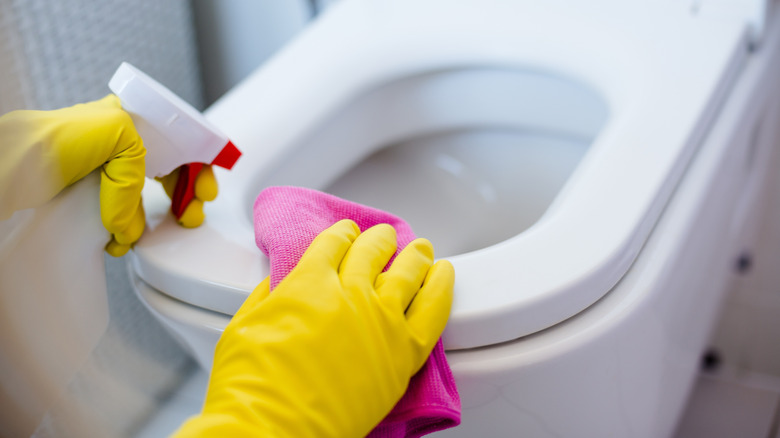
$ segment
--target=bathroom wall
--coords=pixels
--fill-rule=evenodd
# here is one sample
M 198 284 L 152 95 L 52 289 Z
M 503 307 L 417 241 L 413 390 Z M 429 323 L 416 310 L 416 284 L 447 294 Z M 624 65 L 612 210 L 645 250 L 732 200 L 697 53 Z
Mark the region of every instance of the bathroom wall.
M 173 2 L 104 0 L 97 2 L 86 0 L 49 1 L 45 0 L 2 0 L 0 7 L 0 114 L 15 109 L 52 109 L 102 97 L 108 93 L 107 81 L 122 61 L 130 62 L 154 77 L 195 106 L 201 106 L 200 72 L 198 68 L 194 41 L 191 11 L 187 3 L 180 1 Z
M 723 309 L 722 314 L 711 343 L 714 352 L 723 367 L 737 373 L 758 373 L 780 378 L 780 349 L 778 345 L 780 338 L 780 137 L 780 103 L 776 103 L 762 124 L 775 132 L 774 138 L 768 140 L 772 142 L 771 169 L 767 189 L 759 202 L 763 204 L 764 214 L 754 219 L 754 236 L 746 240 L 742 256 L 734 262 L 736 280 Z
M 202 69 L 206 105 L 210 104 L 274 54 L 276 50 L 301 30 L 309 21 L 315 12 L 314 5 L 307 0 L 192 0 L 198 44 L 198 51 Z

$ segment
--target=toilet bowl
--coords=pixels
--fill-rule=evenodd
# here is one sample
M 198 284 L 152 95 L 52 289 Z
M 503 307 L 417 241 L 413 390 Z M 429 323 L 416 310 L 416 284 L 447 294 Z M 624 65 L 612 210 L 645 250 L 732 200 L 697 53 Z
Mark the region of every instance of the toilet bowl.
M 221 194 L 206 206 L 206 223 L 195 230 L 178 227 L 167 212 L 169 203 L 158 184 L 143 189 L 148 227 L 131 258 L 137 295 L 208 370 L 215 343 L 230 317 L 269 271 L 267 260 L 255 246 L 251 209 L 256 195 L 267 185 L 309 186 L 395 213 L 408 221 L 418 235 L 431 238 L 438 255 L 452 261 L 457 275 L 452 315 L 442 338 L 463 400 L 463 424 L 441 436 L 574 436 L 657 437 L 670 435 L 696 372 L 696 365 L 731 277 L 731 260 L 751 242 L 764 181 L 778 134 L 768 117 L 778 117 L 777 88 L 767 71 L 778 66 L 779 36 L 770 19 L 767 33 L 758 39 L 743 16 L 699 13 L 684 5 L 613 2 L 580 5 L 567 1 L 415 1 L 345 0 L 335 6 L 278 55 L 208 109 L 205 115 L 245 152 L 231 172 L 217 172 Z

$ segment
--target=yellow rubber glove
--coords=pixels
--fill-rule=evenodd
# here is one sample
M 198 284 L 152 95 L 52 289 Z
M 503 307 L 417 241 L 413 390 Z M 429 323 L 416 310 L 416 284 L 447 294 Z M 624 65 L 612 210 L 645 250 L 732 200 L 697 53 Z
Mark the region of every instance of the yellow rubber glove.
M 194 228 L 200 226 L 203 222 L 205 218 L 203 210 L 204 202 L 214 201 L 218 193 L 218 185 L 211 165 L 204 165 L 196 177 L 194 189 L 194 197 L 185 209 L 181 217 L 177 219 L 178 223 L 187 228 Z M 174 189 L 175 189 L 180 169 L 176 169 L 171 174 L 156 179 L 161 182 L 169 198 L 173 198 Z
M 145 169 L 144 158 L 146 151 L 129 115 L 122 110 L 119 99 L 112 94 L 100 100 L 52 111 L 15 111 L 0 117 L 0 144 L 2 148 L 0 163 L 0 220 L 6 219 L 15 211 L 41 205 L 53 198 L 64 188 L 82 178 L 97 168 L 101 168 L 100 206 L 102 222 L 112 236 L 105 249 L 110 255 L 119 256 L 127 252 L 131 245 L 139 239 L 144 229 L 145 221 L 141 200 Z
M 229 436 L 234 437 L 364 437 L 388 414 L 406 390 L 411 376 L 421 368 L 444 329 L 451 308 L 454 271 L 450 262 L 440 261 L 432 266 L 433 248 L 426 239 L 416 239 L 405 248 L 386 272 L 381 272 L 396 249 L 396 233 L 390 225 L 377 225 L 361 234 L 355 222 L 343 220 L 324 231 L 315 239 L 298 264 L 269 296 L 267 279 L 256 288 L 229 323 L 217 346 L 208 390 L 201 414 L 187 421 L 176 433 L 177 437 Z

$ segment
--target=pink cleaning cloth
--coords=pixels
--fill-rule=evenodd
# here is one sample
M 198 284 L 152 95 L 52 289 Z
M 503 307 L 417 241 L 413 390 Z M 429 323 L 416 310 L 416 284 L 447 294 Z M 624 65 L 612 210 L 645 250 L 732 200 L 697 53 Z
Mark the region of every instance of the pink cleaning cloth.
M 294 268 L 305 251 L 318 234 L 340 220 L 349 219 L 354 220 L 362 231 L 381 223 L 387 223 L 394 227 L 397 233 L 398 253 L 415 238 L 410 226 L 400 218 L 380 210 L 355 203 L 319 191 L 297 187 L 270 187 L 261 192 L 254 205 L 255 234 L 258 247 L 270 258 L 270 286 L 271 290 Z M 451 371 L 445 357 L 443 345 L 440 339 L 429 358 L 418 373 L 413 376 L 405 394 L 388 415 L 368 436 L 372 438 L 389 437 L 418 437 L 460 424 L 460 400 Z

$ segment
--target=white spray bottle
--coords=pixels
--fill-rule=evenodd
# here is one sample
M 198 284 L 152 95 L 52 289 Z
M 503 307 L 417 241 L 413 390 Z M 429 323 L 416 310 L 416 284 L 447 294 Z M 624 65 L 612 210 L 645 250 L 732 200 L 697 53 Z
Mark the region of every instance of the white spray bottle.
M 193 196 L 195 178 L 204 164 L 213 164 L 230 170 L 241 154 L 229 139 L 195 109 L 168 89 L 128 63 L 123 62 L 110 80 L 108 85 L 112 92 L 119 97 L 124 110 L 130 114 L 136 129 L 143 140 L 147 151 L 146 160 L 146 176 L 151 177 L 161 177 L 182 166 L 174 193 L 172 207 L 174 214 L 179 218 Z

